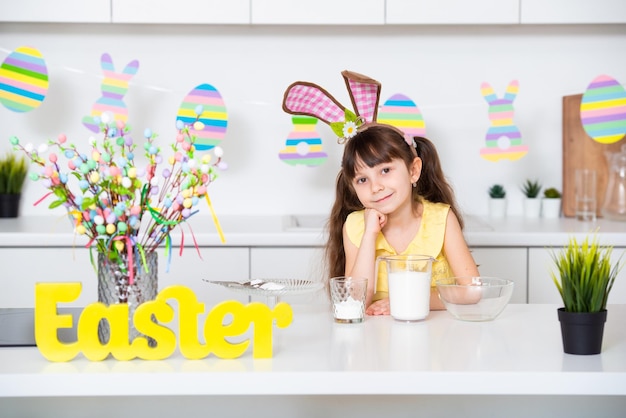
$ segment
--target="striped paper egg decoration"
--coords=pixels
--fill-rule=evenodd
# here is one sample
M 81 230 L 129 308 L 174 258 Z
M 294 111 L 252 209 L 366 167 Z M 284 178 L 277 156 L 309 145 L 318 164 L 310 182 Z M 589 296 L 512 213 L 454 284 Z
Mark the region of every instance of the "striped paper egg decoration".
M 224 139 L 226 132 L 228 123 L 226 106 L 222 97 L 218 90 L 213 86 L 209 84 L 202 84 L 197 86 L 193 89 L 185 96 L 177 114 L 176 120 L 181 121 L 186 125 L 190 125 L 190 132 L 196 136 L 196 149 L 200 151 L 204 151 L 212 149 Z M 202 110 L 200 116 L 195 112 L 200 105 Z
M 421 112 L 413 100 L 402 94 L 395 94 L 388 99 L 379 109 L 377 120 L 378 122 L 394 126 L 411 136 L 425 136 L 426 132 L 425 125 Z
M 17 112 L 26 112 L 35 109 L 41 105 L 48 91 L 49 83 L 47 67 L 42 55 L 37 49 L 26 46 L 22 46 L 17 48 L 8 55 L 2 63 L 0 67 L 0 102 L 8 109 Z
M 587 134 L 594 140 L 600 143 L 609 144 L 614 143 L 622 139 L 626 133 L 626 92 L 623 86 L 616 80 L 610 76 L 606 75 L 600 75 L 591 82 L 583 95 L 580 108 L 580 113 L 582 124 Z

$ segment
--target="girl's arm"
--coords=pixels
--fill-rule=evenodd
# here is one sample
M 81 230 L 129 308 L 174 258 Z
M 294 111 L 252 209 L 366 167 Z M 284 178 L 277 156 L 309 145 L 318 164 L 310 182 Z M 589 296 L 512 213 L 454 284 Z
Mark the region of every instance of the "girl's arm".
M 444 243 L 444 252 L 452 271 L 452 275 L 456 277 L 472 277 L 480 275 L 476 264 L 467 245 L 461 228 L 457 218 L 453 211 L 449 211 L 447 219 L 446 229 Z M 454 297 L 456 303 L 469 304 L 476 303 L 480 300 L 481 294 L 480 289 L 468 289 L 463 292 L 457 292 L 448 295 L 448 299 Z M 431 295 L 431 309 L 445 309 L 443 302 L 439 299 L 436 287 Z
M 454 276 L 458 277 L 463 276 L 479 276 L 479 272 L 476 264 L 467 245 L 461 228 L 457 218 L 453 211 L 449 211 L 447 219 L 445 236 L 444 241 L 444 252 Z
M 375 291 L 375 280 L 376 276 L 375 267 L 375 249 L 376 239 L 386 221 L 386 216 L 372 209 L 366 209 L 364 214 L 365 218 L 365 228 L 362 240 L 359 247 L 352 243 L 349 238 L 346 231 L 345 224 L 343 230 L 343 237 L 344 249 L 346 257 L 346 263 L 345 276 L 364 277 L 368 279 L 366 302 L 365 306 L 367 307 L 372 303 L 372 299 Z

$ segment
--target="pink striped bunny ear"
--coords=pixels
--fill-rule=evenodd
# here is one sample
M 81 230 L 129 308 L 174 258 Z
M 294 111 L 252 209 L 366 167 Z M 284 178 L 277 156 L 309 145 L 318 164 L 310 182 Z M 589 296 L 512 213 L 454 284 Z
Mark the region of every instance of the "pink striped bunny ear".
M 352 104 L 355 110 L 356 115 L 362 117 L 366 123 L 376 122 L 381 90 L 381 83 L 371 78 L 361 74 L 345 70 L 342 74 L 349 92 Z

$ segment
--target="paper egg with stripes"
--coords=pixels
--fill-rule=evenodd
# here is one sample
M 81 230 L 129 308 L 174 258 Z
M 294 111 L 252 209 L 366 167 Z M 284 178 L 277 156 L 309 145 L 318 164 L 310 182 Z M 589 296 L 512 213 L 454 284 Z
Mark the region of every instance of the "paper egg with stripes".
M 587 134 L 594 140 L 600 143 L 609 144 L 619 141 L 623 138 L 626 133 L 626 91 L 622 85 L 615 79 L 607 75 L 600 75 L 591 82 L 583 95 L 580 108 L 580 114 L 583 127 Z
M 419 109 L 415 103 L 408 97 L 402 94 L 396 94 L 386 100 L 379 110 L 377 120 L 378 122 L 394 126 L 411 136 L 425 136 L 425 122 Z
M 222 97 L 218 90 L 213 86 L 209 84 L 202 84 L 197 86 L 193 89 L 185 96 L 177 114 L 176 121 L 181 121 L 184 125 L 189 126 L 190 133 L 196 136 L 196 142 L 195 146 L 198 151 L 204 151 L 212 149 L 224 139 L 226 132 L 228 123 L 226 106 Z
M 26 46 L 20 46 L 9 54 L 2 63 L 0 67 L 0 102 L 8 109 L 17 112 L 28 112 L 40 106 L 45 98 L 49 87 L 48 71 L 42 55 L 39 50 Z

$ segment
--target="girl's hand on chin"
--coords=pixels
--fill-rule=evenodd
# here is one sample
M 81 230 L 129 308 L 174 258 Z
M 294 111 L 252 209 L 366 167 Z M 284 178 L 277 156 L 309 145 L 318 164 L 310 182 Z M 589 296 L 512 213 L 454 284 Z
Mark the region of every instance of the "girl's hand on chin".
M 366 314 L 371 315 L 390 315 L 390 309 L 389 298 L 385 298 L 377 301 L 371 304 L 366 310 Z
M 374 209 L 367 208 L 364 213 L 365 230 L 369 232 L 376 233 L 380 232 L 386 223 L 387 219 L 386 215 Z

